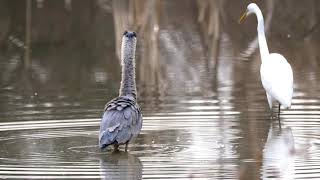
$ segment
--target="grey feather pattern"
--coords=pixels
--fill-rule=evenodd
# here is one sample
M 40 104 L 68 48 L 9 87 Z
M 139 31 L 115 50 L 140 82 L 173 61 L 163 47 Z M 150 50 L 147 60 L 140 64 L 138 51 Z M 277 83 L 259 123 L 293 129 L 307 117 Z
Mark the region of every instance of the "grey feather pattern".
M 112 144 L 124 144 L 128 142 L 139 134 L 141 130 L 142 124 L 142 117 L 141 113 L 140 108 L 133 97 L 129 96 L 120 96 L 110 101 L 106 106 L 101 123 L 99 139 L 99 143 L 100 149 Z
M 119 92 L 119 97 L 112 100 L 105 106 L 105 110 L 100 124 L 99 143 L 100 148 L 104 148 L 112 144 L 116 145 L 115 148 L 116 150 L 120 144 L 125 144 L 140 133 L 142 125 L 142 117 L 140 109 L 137 103 L 137 93 L 135 79 L 135 60 L 136 40 L 136 36 L 135 32 L 131 32 L 125 31 L 122 38 L 121 57 L 122 72 L 120 89 Z

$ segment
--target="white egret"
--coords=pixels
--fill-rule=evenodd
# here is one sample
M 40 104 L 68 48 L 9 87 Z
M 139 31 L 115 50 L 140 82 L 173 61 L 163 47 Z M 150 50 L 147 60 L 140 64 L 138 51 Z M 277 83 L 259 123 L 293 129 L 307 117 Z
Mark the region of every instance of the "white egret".
M 272 105 L 276 100 L 279 104 L 279 110 L 278 115 L 280 115 L 280 108 L 281 104 L 284 108 L 290 108 L 292 99 L 293 91 L 293 74 L 292 69 L 290 65 L 287 61 L 281 54 L 275 53 L 269 53 L 264 30 L 264 21 L 262 13 L 258 6 L 254 3 L 250 3 L 247 7 L 246 11 L 239 20 L 239 24 L 249 15 L 253 13 L 256 14 L 258 23 L 257 28 L 260 53 L 262 64 L 261 62 L 260 71 L 261 81 L 266 93 L 270 109 L 272 110 Z

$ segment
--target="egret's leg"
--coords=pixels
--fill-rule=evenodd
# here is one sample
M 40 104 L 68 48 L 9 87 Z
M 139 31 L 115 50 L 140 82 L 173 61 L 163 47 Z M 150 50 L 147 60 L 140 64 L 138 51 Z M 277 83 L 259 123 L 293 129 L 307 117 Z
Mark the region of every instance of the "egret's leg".
M 128 145 L 128 141 L 125 145 L 125 152 L 127 152 Z
M 272 105 L 274 100 L 273 100 L 272 96 L 271 96 L 267 93 L 266 92 L 268 102 L 269 108 L 272 109 Z
M 269 107 L 270 109 L 270 114 L 272 118 L 273 116 L 273 111 L 272 106 L 273 98 L 267 93 L 266 93 Z
M 274 109 L 271 107 L 269 110 L 270 115 L 271 119 L 274 119 L 275 115 L 274 114 Z
M 273 110 L 271 108 L 269 112 L 270 112 L 270 116 L 273 120 Z
M 278 111 L 278 115 L 279 127 L 281 130 L 281 126 L 280 115 L 280 110 L 281 104 L 279 103 Z
M 280 117 L 278 117 L 279 128 L 281 131 L 281 124 Z

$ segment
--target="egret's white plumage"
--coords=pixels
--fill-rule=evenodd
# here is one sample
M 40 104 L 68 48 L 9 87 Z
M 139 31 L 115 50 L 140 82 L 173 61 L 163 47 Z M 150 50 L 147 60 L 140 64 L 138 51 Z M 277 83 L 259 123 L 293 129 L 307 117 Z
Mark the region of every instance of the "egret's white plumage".
M 288 108 L 291 106 L 291 101 L 293 93 L 293 77 L 292 70 L 290 65 L 282 55 L 276 53 L 272 53 L 267 56 L 265 60 L 261 65 L 260 70 L 261 79 L 262 83 L 263 86 L 266 91 L 267 96 L 270 109 L 271 107 L 272 109 L 272 101 L 277 100 L 283 107 Z
M 262 84 L 266 92 L 268 103 L 271 110 L 273 101 L 278 101 L 283 107 L 288 108 L 291 106 L 291 102 L 293 94 L 293 76 L 292 69 L 290 65 L 287 61 L 281 54 L 273 53 L 270 54 L 268 48 L 265 36 L 264 27 L 264 20 L 260 8 L 254 3 L 249 4 L 245 13 L 240 19 L 241 22 L 246 16 L 253 13 L 256 14 L 258 22 L 258 26 L 257 26 L 259 45 L 261 59 L 262 63 L 260 68 L 260 72 Z

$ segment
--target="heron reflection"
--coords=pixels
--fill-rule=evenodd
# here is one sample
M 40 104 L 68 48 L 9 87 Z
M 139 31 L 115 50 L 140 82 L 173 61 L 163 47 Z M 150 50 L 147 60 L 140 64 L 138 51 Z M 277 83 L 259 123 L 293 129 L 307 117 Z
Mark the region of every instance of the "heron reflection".
M 100 160 L 100 171 L 101 179 L 105 180 L 120 179 L 142 179 L 142 172 L 143 166 L 139 158 L 129 153 L 125 152 L 117 151 L 119 152 L 113 152 L 111 156 L 103 156 Z

